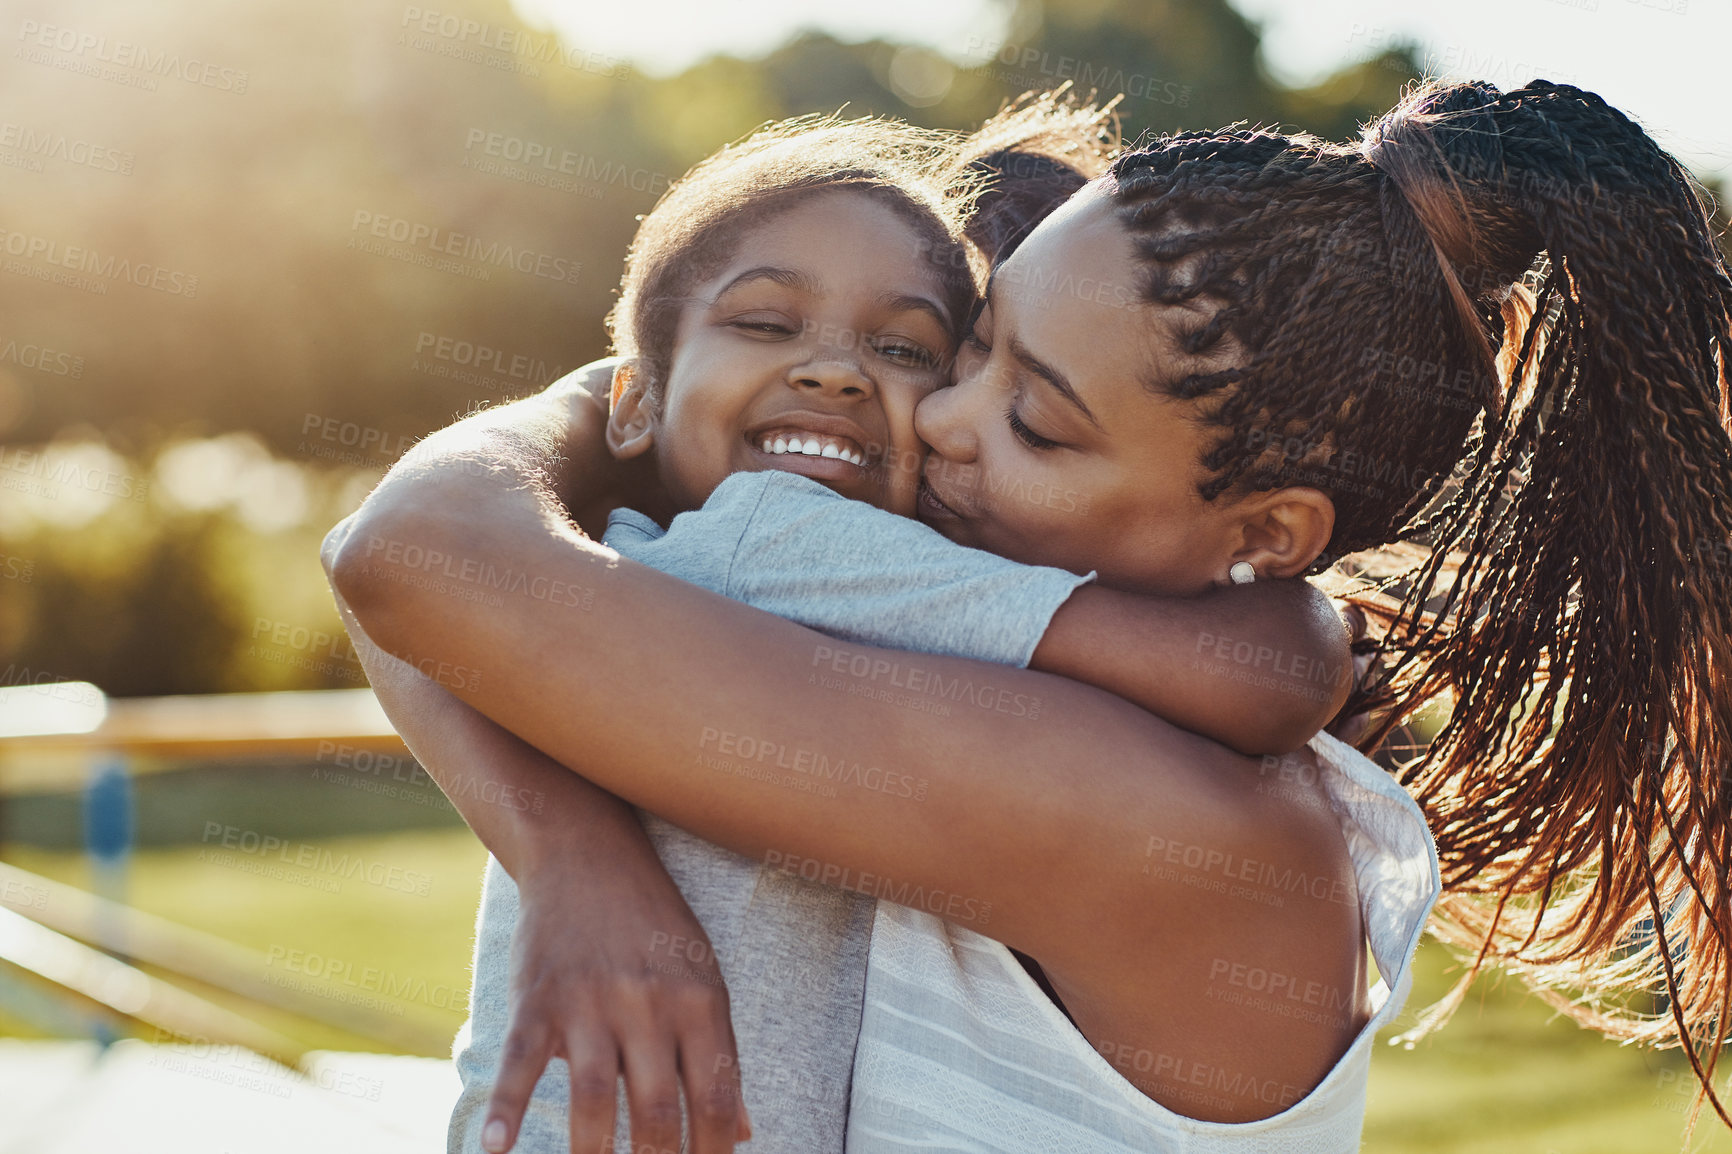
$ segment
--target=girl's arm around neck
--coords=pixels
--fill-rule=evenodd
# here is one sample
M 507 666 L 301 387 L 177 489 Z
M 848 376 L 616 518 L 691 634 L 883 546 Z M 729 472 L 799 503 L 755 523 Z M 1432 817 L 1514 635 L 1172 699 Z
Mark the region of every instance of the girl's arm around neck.
M 1062 675 L 1113 692 L 1172 722 L 1250 755 L 1284 754 L 1302 746 L 1338 712 L 1352 687 L 1352 668 L 1346 627 L 1326 596 L 1300 578 L 1218 588 L 1193 597 L 1158 597 L 1093 586 L 1077 589 L 1055 615 L 1030 663 L 1030 668 Z

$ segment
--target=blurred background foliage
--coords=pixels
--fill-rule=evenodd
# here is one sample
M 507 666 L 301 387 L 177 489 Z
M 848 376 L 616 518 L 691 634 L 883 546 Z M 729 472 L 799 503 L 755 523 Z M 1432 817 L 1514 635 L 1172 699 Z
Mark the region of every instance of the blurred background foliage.
M 362 675 L 339 635 L 316 561 L 316 543 L 412 441 L 471 409 L 521 396 L 606 350 L 602 325 L 636 219 L 694 161 L 768 120 L 810 112 L 880 113 L 943 128 L 972 128 L 1016 94 L 1073 80 L 1105 97 L 1120 93 L 1127 137 L 1248 120 L 1345 137 L 1393 103 L 1419 71 L 1411 49 L 1394 48 L 1302 91 L 1280 87 L 1259 64 L 1259 30 L 1221 0 L 1018 0 L 1004 44 L 969 43 L 957 59 L 923 47 L 803 35 L 758 60 L 713 57 L 663 79 L 590 54 L 507 53 L 421 32 L 405 5 L 374 0 L 170 0 L 135 9 L 110 0 L 63 19 L 247 72 L 244 94 L 165 78 L 148 93 L 22 61 L 0 73 L 4 104 L 26 129 L 92 141 L 129 156 L 122 172 L 61 162 L 5 169 L 3 230 L 51 245 L 78 246 L 196 279 L 196 292 L 165 292 L 114 279 L 94 290 L 40 280 L 41 260 L 0 277 L 0 666 L 0 680 L 87 679 L 118 695 L 358 686 Z M 487 279 L 426 267 L 427 249 L 370 240 L 370 222 L 385 218 L 550 257 L 577 271 L 562 281 L 466 262 Z M 448 0 L 440 14 L 522 29 L 506 0 Z M 538 145 L 570 171 L 509 160 Z

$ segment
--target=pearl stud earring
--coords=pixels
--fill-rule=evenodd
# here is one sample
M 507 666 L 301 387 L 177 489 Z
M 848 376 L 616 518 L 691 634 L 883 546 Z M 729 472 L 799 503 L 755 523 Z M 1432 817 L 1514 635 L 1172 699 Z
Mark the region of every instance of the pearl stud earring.
M 1232 565 L 1229 570 L 1229 575 L 1234 584 L 1248 584 L 1254 582 L 1256 576 L 1254 568 L 1249 562 L 1241 561 Z

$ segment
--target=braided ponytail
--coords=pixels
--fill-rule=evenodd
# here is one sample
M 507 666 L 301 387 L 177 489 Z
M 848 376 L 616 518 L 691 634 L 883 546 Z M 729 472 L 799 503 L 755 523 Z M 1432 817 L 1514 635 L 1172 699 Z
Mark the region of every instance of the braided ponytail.
M 1727 851 L 1732 805 L 1723 776 L 1732 766 L 1732 568 L 1702 564 L 1703 546 L 1732 540 L 1732 451 L 1725 408 L 1732 287 L 1685 174 L 1642 130 L 1591 93 L 1539 82 L 1505 97 L 1477 86 L 1457 89 L 1433 106 L 1420 96 L 1386 120 L 1378 136 L 1429 141 L 1472 206 L 1457 237 L 1426 230 L 1454 265 L 1485 268 L 1537 241 L 1548 260 L 1531 308 L 1539 323 L 1510 324 L 1504 407 L 1488 417 L 1458 499 L 1433 532 L 1465 555 L 1449 595 L 1459 625 L 1411 683 L 1416 699 L 1452 691 L 1456 709 L 1411 783 L 1449 845 L 1453 896 L 1443 906 L 1447 934 L 1552 985 L 1664 988 L 1670 1014 L 1654 1018 L 1584 1002 L 1574 1016 L 1622 1038 L 1708 1041 L 1707 1070 L 1691 1046 L 1691 1061 L 1705 1083 L 1725 1034 L 1732 965 Z M 1417 600 L 1411 593 L 1394 644 L 1420 638 Z
M 1427 811 L 1445 868 L 1436 933 L 1487 961 L 1518 972 L 1558 1009 L 1615 1037 L 1684 1046 L 1715 1110 L 1732 1125 L 1708 1084 L 1732 1009 L 1732 790 L 1732 422 L 1728 410 L 1732 283 L 1686 173 L 1636 125 L 1588 91 L 1539 81 L 1507 95 L 1480 84 L 1424 87 L 1368 131 L 1360 149 L 1262 133 L 1186 134 L 1117 162 L 1115 192 L 1147 263 L 1151 300 L 1212 299 L 1218 307 L 1188 346 L 1203 355 L 1232 338 L 1243 352 L 1228 371 L 1209 361 L 1172 383 L 1175 395 L 1200 397 L 1223 435 L 1205 461 L 1213 492 L 1306 483 L 1329 491 L 1339 514 L 1331 557 L 1382 545 L 1405 546 L 1423 559 L 1384 588 L 1391 676 L 1361 703 L 1394 707 L 1362 743 L 1369 749 L 1438 698 L 1451 704 L 1448 721 L 1402 778 Z M 1656 1013 L 1627 1003 L 1630 990 L 1664 996 Z M 1427 1023 L 1440 1023 L 1465 992 L 1472 971 Z

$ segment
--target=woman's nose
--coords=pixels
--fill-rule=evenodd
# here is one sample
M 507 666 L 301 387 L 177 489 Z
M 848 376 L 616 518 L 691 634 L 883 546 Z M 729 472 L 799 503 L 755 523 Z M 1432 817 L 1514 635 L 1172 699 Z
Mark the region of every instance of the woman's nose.
M 978 436 L 973 423 L 975 406 L 970 404 L 969 385 L 959 384 L 935 390 L 920 401 L 915 409 L 914 420 L 916 434 L 936 454 L 948 460 L 964 463 L 971 463 L 977 454 Z

